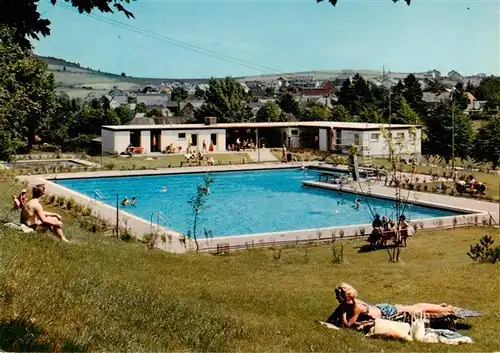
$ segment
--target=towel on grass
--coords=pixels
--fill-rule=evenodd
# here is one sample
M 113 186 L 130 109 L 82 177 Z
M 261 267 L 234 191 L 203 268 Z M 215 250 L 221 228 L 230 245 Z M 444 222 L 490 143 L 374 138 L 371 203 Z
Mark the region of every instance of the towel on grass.
M 450 330 L 440 329 L 432 329 L 428 328 L 425 332 L 425 336 L 419 340 L 420 342 L 431 343 L 441 343 L 451 345 L 456 345 L 465 343 L 469 344 L 473 343 L 472 339 L 469 337 L 456 332 Z

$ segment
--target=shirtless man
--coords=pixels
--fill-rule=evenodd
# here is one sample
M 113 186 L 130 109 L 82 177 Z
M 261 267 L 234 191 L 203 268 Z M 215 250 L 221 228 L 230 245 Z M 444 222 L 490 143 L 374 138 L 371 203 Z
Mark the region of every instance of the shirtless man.
M 25 204 L 21 212 L 21 223 L 22 223 L 38 232 L 44 232 L 49 230 L 62 241 L 69 242 L 63 234 L 62 225 L 63 225 L 61 216 L 55 213 L 44 211 L 42 206 L 38 200 L 44 195 L 45 187 L 42 183 L 33 187 L 32 194 L 33 197 Z

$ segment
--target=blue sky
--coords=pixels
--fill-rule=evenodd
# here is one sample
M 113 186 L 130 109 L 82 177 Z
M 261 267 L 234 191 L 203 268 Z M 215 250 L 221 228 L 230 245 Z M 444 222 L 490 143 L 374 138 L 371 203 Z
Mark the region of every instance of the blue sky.
M 138 0 L 127 8 L 134 13 L 136 19 L 128 19 L 121 13 L 106 15 L 97 12 L 98 19 L 78 14 L 64 8 L 51 6 L 48 0 L 41 0 L 39 11 L 52 21 L 50 36 L 35 43 L 35 52 L 41 55 L 59 57 L 104 71 L 143 77 L 196 77 L 252 75 L 315 70 L 364 69 L 381 70 L 383 66 L 392 71 L 417 72 L 435 68 L 445 73 L 453 69 L 465 74 L 479 73 L 500 74 L 500 0 L 414 0 L 409 8 L 403 1 L 393 4 L 391 0 L 340 0 L 336 8 L 326 3 L 316 4 L 316 0 L 255 0 L 251 1 L 235 0 L 218 1 L 202 0 Z M 133 31 L 107 23 L 102 18 L 122 23 Z M 159 40 L 150 37 L 155 35 L 166 36 Z M 143 30 L 150 31 L 151 36 L 141 34 Z M 172 40 L 180 42 L 182 46 L 172 44 Z M 211 51 L 212 57 L 200 52 Z M 212 56 L 220 56 L 227 60 L 216 59 Z

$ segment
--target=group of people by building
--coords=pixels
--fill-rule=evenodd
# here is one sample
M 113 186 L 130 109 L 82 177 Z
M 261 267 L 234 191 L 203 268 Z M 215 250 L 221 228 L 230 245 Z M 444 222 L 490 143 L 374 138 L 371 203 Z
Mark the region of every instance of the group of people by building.
M 256 148 L 255 144 L 251 138 L 246 139 L 242 140 L 238 137 L 235 144 L 230 144 L 227 146 L 227 150 L 230 151 L 237 152 L 247 150 L 252 150 Z

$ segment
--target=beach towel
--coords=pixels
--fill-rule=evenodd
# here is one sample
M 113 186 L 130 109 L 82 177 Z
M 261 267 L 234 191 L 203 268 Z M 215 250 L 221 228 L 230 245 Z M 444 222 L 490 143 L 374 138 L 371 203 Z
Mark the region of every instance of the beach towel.
M 419 339 L 420 342 L 429 343 L 441 343 L 451 345 L 466 344 L 470 344 L 474 341 L 469 337 L 453 331 L 444 329 L 434 329 L 428 328 L 425 333 L 424 337 Z

